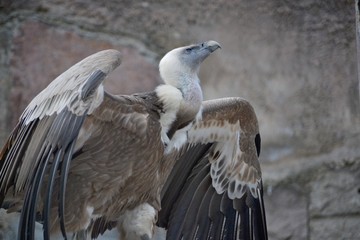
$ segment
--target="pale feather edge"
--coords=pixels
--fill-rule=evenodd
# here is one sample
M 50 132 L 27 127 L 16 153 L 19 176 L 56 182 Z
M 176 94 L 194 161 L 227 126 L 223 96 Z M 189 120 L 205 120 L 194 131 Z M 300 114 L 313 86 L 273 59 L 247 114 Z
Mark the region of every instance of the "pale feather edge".
M 201 126 L 201 122 L 197 121 L 188 132 L 188 139 L 190 146 L 195 144 L 200 143 L 204 144 L 212 142 L 221 142 L 225 144 L 229 143 L 229 141 L 235 141 L 239 142 L 241 133 L 240 125 L 238 120 L 235 124 L 231 124 L 227 121 L 224 122 L 224 126 L 220 127 L 216 125 L 216 121 L 212 119 L 212 124 L 211 125 L 205 128 Z M 261 179 L 257 179 L 256 183 L 250 183 L 243 181 L 238 181 L 233 177 L 228 178 L 228 183 L 234 181 L 237 183 L 236 186 L 239 185 L 245 186 L 245 185 L 249 188 L 251 193 L 254 198 L 258 198 L 257 190 L 260 185 Z M 246 191 L 241 191 L 241 194 L 230 194 L 229 188 L 229 184 L 226 184 L 226 187 L 220 188 L 213 185 L 215 189 L 218 194 L 222 194 L 224 191 L 228 190 L 228 197 L 231 199 L 240 198 L 244 195 Z M 235 164 L 237 157 L 232 154 L 231 160 L 226 162 L 226 168 L 228 169 Z M 238 144 L 233 144 L 237 147 L 235 154 L 241 152 Z M 214 185 L 214 179 L 212 176 L 212 181 Z M 213 124 L 216 127 L 210 126 Z M 246 164 L 249 168 L 249 164 L 243 163 Z M 215 135 L 217 137 L 215 140 Z

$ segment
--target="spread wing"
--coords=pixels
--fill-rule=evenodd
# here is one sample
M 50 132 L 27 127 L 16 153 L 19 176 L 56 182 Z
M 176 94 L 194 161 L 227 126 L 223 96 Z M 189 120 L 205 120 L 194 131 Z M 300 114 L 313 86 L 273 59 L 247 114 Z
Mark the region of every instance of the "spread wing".
M 49 239 L 49 214 L 55 176 L 60 175 L 58 200 L 59 204 L 59 218 L 62 232 L 65 238 L 64 217 L 64 195 L 69 165 L 81 127 L 87 115 L 92 113 L 102 103 L 104 96 L 102 82 L 106 76 L 120 64 L 120 53 L 115 50 L 104 50 L 88 57 L 71 67 L 52 82 L 39 94 L 30 103 L 20 118 L 19 122 L 6 143 L 0 154 L 0 202 L 1 204 L 10 188 L 14 192 L 10 193 L 15 195 L 20 192 L 25 193 L 20 222 L 20 239 L 33 239 L 36 214 L 40 189 L 45 188 L 46 196 L 43 202 L 44 238 Z M 48 186 L 42 186 L 46 175 L 48 179 Z
M 263 199 L 261 173 L 258 157 L 260 150 L 260 138 L 256 116 L 253 109 L 249 103 L 242 99 L 236 98 L 228 98 L 204 102 L 202 120 L 195 123 L 188 134 L 190 145 L 177 162 L 163 190 L 162 201 L 162 209 L 159 214 L 158 226 L 167 228 L 167 239 L 267 239 L 267 234 L 265 214 Z

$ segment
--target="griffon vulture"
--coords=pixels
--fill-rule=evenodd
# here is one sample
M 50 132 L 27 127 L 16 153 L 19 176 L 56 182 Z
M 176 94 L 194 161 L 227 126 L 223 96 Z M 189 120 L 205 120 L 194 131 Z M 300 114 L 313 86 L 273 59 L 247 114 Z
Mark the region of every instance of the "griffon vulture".
M 253 109 L 247 101 L 239 98 L 231 98 L 203 101 L 198 73 L 200 65 L 210 54 L 221 46 L 215 41 L 208 41 L 203 43 L 177 48 L 167 53 L 159 63 L 159 71 L 164 84 L 157 87 L 154 91 L 126 96 L 112 95 L 104 91 L 103 81 L 120 63 L 120 53 L 115 50 L 105 50 L 92 55 L 79 62 L 60 75 L 32 100 L 23 113 L 0 154 L 0 203 L 12 199 L 8 211 L 21 211 L 19 226 L 19 239 L 34 239 L 34 227 L 37 220 L 43 223 L 43 238 L 47 239 L 57 234 L 66 238 L 72 233 L 86 232 L 94 238 L 116 224 L 124 239 L 151 239 L 156 225 L 167 229 L 167 239 L 267 239 L 267 235 L 264 206 L 262 198 L 262 182 L 258 156 L 260 149 L 260 138 L 257 119 Z

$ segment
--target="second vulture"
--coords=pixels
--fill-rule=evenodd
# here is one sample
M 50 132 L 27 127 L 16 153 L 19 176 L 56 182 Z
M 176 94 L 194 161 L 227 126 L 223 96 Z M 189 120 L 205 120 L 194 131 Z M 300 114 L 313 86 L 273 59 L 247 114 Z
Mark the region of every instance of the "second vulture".
M 240 98 L 229 98 L 204 101 L 198 75 L 200 65 L 209 55 L 221 46 L 215 41 L 208 41 L 203 43 L 177 48 L 167 53 L 159 63 L 159 71 L 164 83 L 151 92 L 123 96 L 110 94 L 104 91 L 103 81 L 120 63 L 120 53 L 115 50 L 105 50 L 92 55 L 77 63 L 54 80 L 30 102 L 0 153 L 0 204 L 7 203 L 9 211 L 21 211 L 19 239 L 34 239 L 34 230 L 36 221 L 43 223 L 43 239 L 62 234 L 65 239 L 73 234 L 85 233 L 85 237 L 96 237 L 107 229 L 117 225 L 123 239 L 151 239 L 156 225 L 167 229 L 167 239 L 267 239 L 267 235 L 260 166 L 258 160 L 260 149 L 260 137 L 257 119 L 251 104 Z

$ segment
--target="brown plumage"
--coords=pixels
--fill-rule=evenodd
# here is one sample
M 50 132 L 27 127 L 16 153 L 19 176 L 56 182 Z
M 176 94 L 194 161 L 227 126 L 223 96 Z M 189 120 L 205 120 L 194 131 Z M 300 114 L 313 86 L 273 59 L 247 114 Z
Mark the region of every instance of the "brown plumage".
M 124 239 L 151 239 L 158 213 L 161 209 L 158 225 L 168 228 L 169 239 L 177 239 L 184 235 L 195 239 L 198 233 L 216 238 L 231 228 L 253 236 L 266 236 L 266 226 L 262 198 L 261 172 L 256 153 L 259 152 L 259 142 L 258 125 L 254 111 L 246 101 L 238 98 L 224 99 L 202 103 L 202 94 L 197 74 L 201 63 L 209 54 L 219 48 L 219 44 L 213 41 L 203 43 L 174 49 L 164 56 L 159 66 L 165 85 L 161 85 L 153 92 L 122 96 L 111 95 L 103 90 L 102 82 L 110 72 L 120 64 L 120 53 L 114 50 L 102 51 L 87 58 L 72 67 L 57 78 L 32 101 L 24 112 L 0 154 L 0 203 L 14 194 L 16 200 L 11 210 L 22 210 L 20 239 L 33 239 L 35 219 L 39 216 L 44 223 L 44 238 L 57 234 L 75 233 L 91 227 L 93 236 L 117 224 Z M 181 198 L 193 211 L 183 216 Z M 230 222 L 220 224 L 221 219 L 227 218 L 227 214 L 239 217 Z M 203 192 L 195 187 L 199 184 L 210 191 L 203 200 Z M 221 212 L 222 217 L 209 217 L 208 212 Z M 201 224 L 187 225 L 188 219 L 200 220 Z M 254 208 L 256 221 L 247 219 Z M 262 234 L 256 235 L 252 229 L 253 225 Z M 248 217 L 240 222 L 240 214 L 244 214 Z M 185 192 L 193 191 L 195 198 Z M 215 227 L 213 219 L 220 222 Z M 188 181 L 196 181 L 189 186 Z
M 239 98 L 225 98 L 202 102 L 203 110 L 202 119 L 197 121 L 188 132 L 188 147 L 180 155 L 163 189 L 162 196 L 162 209 L 159 213 L 158 225 L 167 229 L 167 239 L 267 239 L 267 232 L 262 189 L 261 172 L 258 157 L 260 153 L 260 137 L 257 119 L 253 108 L 246 100 Z

